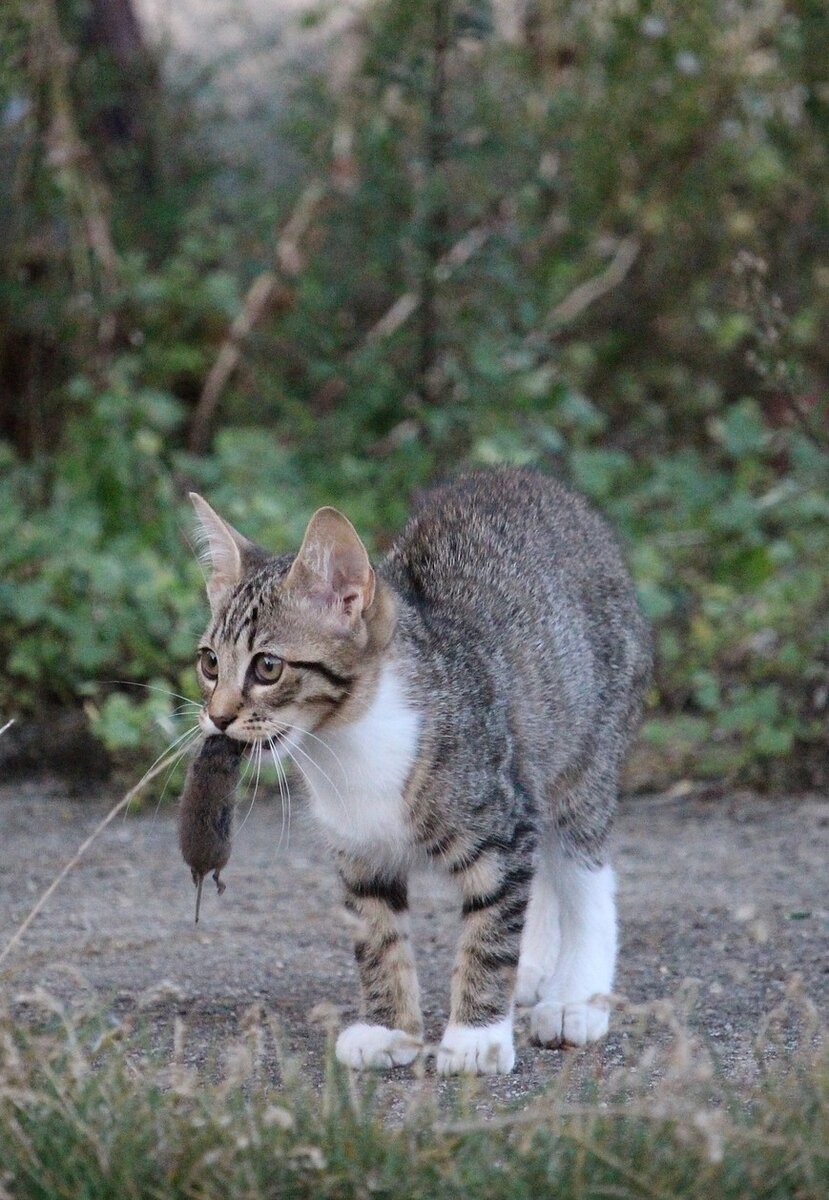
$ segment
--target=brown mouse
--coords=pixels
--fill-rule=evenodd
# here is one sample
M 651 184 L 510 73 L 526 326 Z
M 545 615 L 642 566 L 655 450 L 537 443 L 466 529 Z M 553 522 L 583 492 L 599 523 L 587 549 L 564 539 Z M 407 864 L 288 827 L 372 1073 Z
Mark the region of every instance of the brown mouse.
M 223 735 L 215 735 L 206 738 L 188 769 L 179 809 L 179 843 L 184 860 L 190 866 L 192 878 L 197 890 L 195 919 L 198 924 L 204 878 L 212 871 L 220 895 L 226 888 L 220 877 L 220 873 L 230 858 L 235 796 L 244 744 Z

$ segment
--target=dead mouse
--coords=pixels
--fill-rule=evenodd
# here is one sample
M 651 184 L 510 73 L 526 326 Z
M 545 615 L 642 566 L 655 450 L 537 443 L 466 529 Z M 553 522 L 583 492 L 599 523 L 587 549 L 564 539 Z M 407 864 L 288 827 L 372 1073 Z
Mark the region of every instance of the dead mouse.
M 230 858 L 235 796 L 244 744 L 223 735 L 208 736 L 188 769 L 179 809 L 179 843 L 184 860 L 190 867 L 193 881 L 197 888 L 195 921 L 199 921 L 200 906 L 204 879 L 211 870 L 220 895 L 226 888 L 219 875 Z

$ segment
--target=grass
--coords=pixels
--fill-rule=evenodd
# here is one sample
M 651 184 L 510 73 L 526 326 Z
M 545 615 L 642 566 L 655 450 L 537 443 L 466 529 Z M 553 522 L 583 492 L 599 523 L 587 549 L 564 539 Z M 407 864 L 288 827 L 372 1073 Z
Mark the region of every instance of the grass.
M 171 1052 L 163 1061 L 142 1049 L 141 1034 L 130 1018 L 120 1023 L 72 1017 L 43 990 L 19 999 L 0 1016 L 0 1197 L 33 1198 L 177 1197 L 202 1200 L 255 1200 L 266 1197 L 393 1197 L 581 1198 L 593 1197 L 818 1198 L 829 1196 L 829 1053 L 810 1004 L 793 988 L 786 1005 L 759 1031 L 753 1083 L 737 1090 L 715 1069 L 710 1056 L 668 1005 L 649 1006 L 641 1030 L 662 1022 L 662 1037 L 646 1036 L 637 1062 L 598 1073 L 574 1099 L 571 1072 L 566 1066 L 555 1084 L 519 1109 L 481 1116 L 486 1083 L 457 1084 L 447 1098 L 429 1073 L 409 1085 L 407 1114 L 388 1118 L 388 1095 L 350 1077 L 329 1058 L 324 1088 L 314 1092 L 298 1063 L 280 1061 L 281 1084 L 270 1084 L 266 1047 L 280 1038 L 262 1012 L 252 1011 L 237 1040 L 225 1046 L 220 1071 L 203 1073 L 185 1063 L 186 1027 L 177 1021 Z

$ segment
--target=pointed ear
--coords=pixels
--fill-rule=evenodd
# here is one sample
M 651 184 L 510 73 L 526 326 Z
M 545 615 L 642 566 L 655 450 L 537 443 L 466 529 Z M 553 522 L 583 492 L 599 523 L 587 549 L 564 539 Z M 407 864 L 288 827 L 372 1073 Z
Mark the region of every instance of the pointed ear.
M 374 598 L 375 578 L 366 550 L 355 529 L 344 515 L 329 506 L 318 510 L 310 520 L 300 549 L 287 577 L 286 584 L 322 608 L 331 610 L 343 627 L 349 626 L 368 609 Z
M 213 569 L 206 586 L 211 607 L 215 609 L 221 601 L 241 580 L 248 569 L 258 561 L 264 561 L 268 554 L 244 537 L 214 511 L 208 503 L 197 493 L 191 491 L 190 498 L 196 511 L 198 522 L 197 532 L 200 545 L 200 558 Z

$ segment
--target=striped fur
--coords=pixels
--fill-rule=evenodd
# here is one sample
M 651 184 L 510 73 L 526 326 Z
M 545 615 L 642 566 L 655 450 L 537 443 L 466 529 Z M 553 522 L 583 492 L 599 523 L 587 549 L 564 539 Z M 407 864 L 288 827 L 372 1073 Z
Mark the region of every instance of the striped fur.
M 386 1065 L 407 1060 L 422 1025 L 407 919 L 406 880 L 411 863 L 424 856 L 458 882 L 463 926 L 451 986 L 451 1016 L 438 1066 L 446 1072 L 511 1068 L 512 1008 L 520 962 L 520 996 L 539 1006 L 533 1032 L 544 1044 L 578 1043 L 606 1029 L 606 1011 L 592 997 L 611 986 L 616 945 L 614 900 L 606 853 L 622 761 L 636 727 L 650 668 L 649 636 L 619 550 L 607 526 L 583 500 L 538 473 L 503 470 L 471 474 L 427 496 L 375 572 L 351 524 L 329 508 L 314 515 L 298 555 L 269 558 L 198 501 L 216 571 L 209 588 L 213 617 L 203 642 L 218 659 L 218 680 L 204 679 L 205 721 L 232 719 L 227 734 L 248 742 L 275 737 L 304 755 L 313 810 L 338 857 L 347 906 L 358 928 L 355 945 L 364 1020 L 345 1034 L 338 1054 L 351 1065 Z M 255 662 L 262 653 L 282 660 L 280 680 L 265 689 L 256 679 Z
M 362 992 L 364 1017 L 367 1022 L 419 1036 L 422 1030 L 418 983 L 409 935 L 407 888 L 404 877 L 380 879 L 370 870 L 360 871 L 361 864 L 351 857 L 343 856 L 340 871 L 344 887 L 346 909 L 355 918 L 356 928 L 354 950 Z

